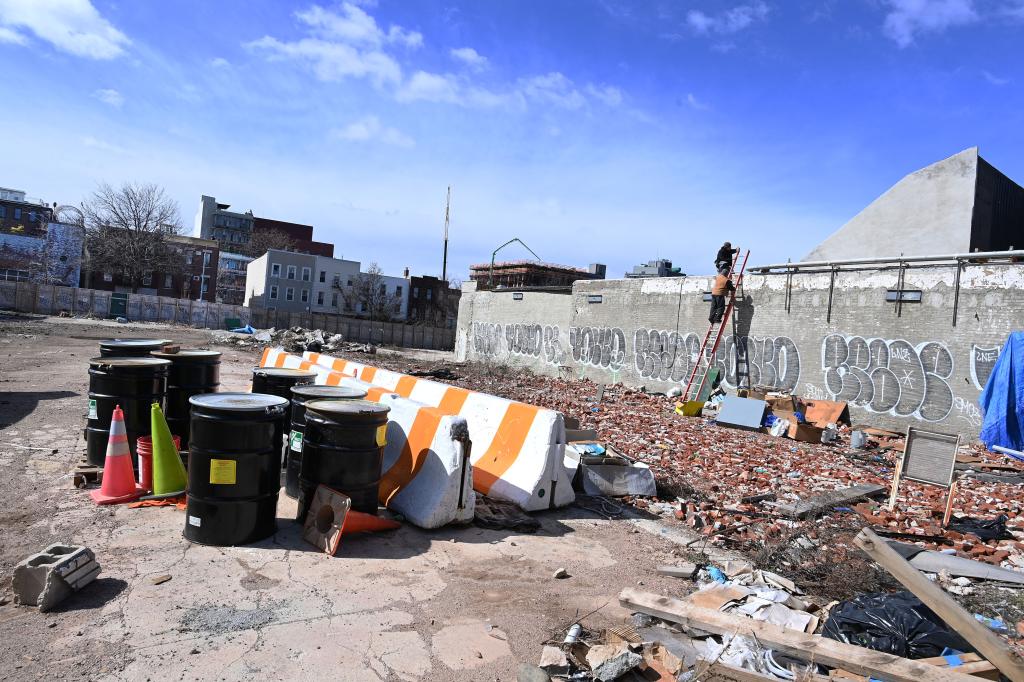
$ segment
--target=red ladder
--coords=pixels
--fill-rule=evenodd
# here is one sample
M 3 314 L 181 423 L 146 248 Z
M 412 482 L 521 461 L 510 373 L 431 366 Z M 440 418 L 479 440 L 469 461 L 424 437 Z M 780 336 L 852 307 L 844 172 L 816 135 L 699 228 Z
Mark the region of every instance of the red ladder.
M 735 304 L 736 292 L 741 286 L 749 254 L 749 249 L 744 254 L 740 263 L 740 250 L 737 250 L 730 267 L 729 276 L 737 271 L 737 276 L 734 282 L 735 289 L 730 292 L 728 301 L 720 323 L 711 323 L 700 347 L 699 354 L 691 372 L 683 395 L 687 401 L 697 400 L 705 385 L 708 373 L 711 367 L 711 360 L 714 356 L 720 343 L 723 329 L 729 320 Z M 700 380 L 695 385 L 694 380 L 700 371 Z M 735 269 L 739 262 L 739 271 Z

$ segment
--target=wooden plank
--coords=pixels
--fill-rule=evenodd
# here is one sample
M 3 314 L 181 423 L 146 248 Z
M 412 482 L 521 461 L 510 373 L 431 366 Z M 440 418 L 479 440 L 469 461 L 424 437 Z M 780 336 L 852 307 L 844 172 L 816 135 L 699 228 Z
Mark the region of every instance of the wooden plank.
M 632 589 L 624 589 L 618 598 L 623 607 L 658 617 L 694 629 L 721 635 L 737 635 L 753 637 L 763 645 L 801 659 L 834 667 L 841 667 L 855 673 L 893 682 L 978 682 L 970 676 L 961 674 L 949 668 L 941 668 L 786 628 L 769 623 L 698 607 L 678 599 Z
M 1024 662 L 1005 646 L 1002 640 L 958 604 L 937 585 L 928 580 L 922 573 L 904 559 L 884 541 L 866 527 L 854 538 L 854 542 L 874 561 L 883 567 L 945 622 L 950 627 L 958 633 L 1003 674 L 1013 682 L 1024 682 Z
M 885 491 L 885 487 L 880 485 L 868 484 L 864 485 L 857 485 L 818 495 L 806 500 L 800 500 L 791 505 L 776 505 L 775 509 L 782 514 L 795 519 L 804 519 L 837 506 L 842 506 L 866 497 L 870 497 Z

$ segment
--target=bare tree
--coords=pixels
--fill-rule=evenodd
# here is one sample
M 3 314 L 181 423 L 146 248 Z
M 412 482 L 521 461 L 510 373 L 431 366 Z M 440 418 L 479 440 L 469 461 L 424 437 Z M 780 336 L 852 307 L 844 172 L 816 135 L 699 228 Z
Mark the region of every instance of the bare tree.
M 401 297 L 396 293 L 388 293 L 383 273 L 377 263 L 373 262 L 366 271 L 358 274 L 354 277 L 352 286 L 343 291 L 347 306 L 359 312 L 361 304 L 362 314 L 367 315 L 373 320 L 384 321 L 389 321 L 401 312 Z
M 254 258 L 259 258 L 269 250 L 273 249 L 285 251 L 295 251 L 298 245 L 285 232 L 273 229 L 256 231 L 252 233 L 248 243 L 240 248 L 240 253 Z
M 169 243 L 168 238 L 181 232 L 178 205 L 161 188 L 153 184 L 123 183 L 119 189 L 103 183 L 81 205 L 86 231 L 86 244 L 91 270 L 117 274 L 123 282 L 135 290 L 141 286 L 145 276 L 157 272 L 180 272 L 184 265 L 182 254 Z

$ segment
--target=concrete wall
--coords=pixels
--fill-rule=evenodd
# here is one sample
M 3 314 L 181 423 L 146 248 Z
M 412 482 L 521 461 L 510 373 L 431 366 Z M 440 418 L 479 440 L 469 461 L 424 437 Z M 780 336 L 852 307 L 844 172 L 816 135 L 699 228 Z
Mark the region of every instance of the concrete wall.
M 747 276 L 734 324 L 730 324 L 713 361 L 722 369 L 726 386 L 764 385 L 814 399 L 835 399 L 850 402 L 853 420 L 897 428 L 912 424 L 975 436 L 982 420 L 975 402 L 1009 331 L 1021 328 L 1024 317 L 1024 267 L 1017 265 L 966 266 L 961 279 L 958 319 L 953 326 L 954 266 L 907 270 L 904 288 L 923 290 L 922 303 L 904 303 L 898 315 L 895 304 L 885 302 L 887 288 L 895 288 L 898 274 L 894 268 L 838 273 L 828 314 L 830 276 L 826 273 L 793 274 L 788 310 L 786 275 Z M 663 390 L 686 382 L 707 328 L 708 303 L 701 300 L 710 283 L 707 278 L 686 278 L 576 282 L 571 294 L 523 292 L 520 301 L 513 291 L 479 292 L 471 282 L 464 285 L 456 338 L 456 359 L 503 363 L 550 375 L 565 375 Z

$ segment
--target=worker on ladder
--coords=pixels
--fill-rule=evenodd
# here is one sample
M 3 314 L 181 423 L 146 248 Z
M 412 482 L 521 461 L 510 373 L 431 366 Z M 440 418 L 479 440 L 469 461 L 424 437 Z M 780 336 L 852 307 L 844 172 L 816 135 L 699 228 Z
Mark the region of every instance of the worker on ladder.
M 731 260 L 726 264 L 721 266 L 712 286 L 711 292 L 712 296 L 711 309 L 708 321 L 712 324 L 717 324 L 721 322 L 726 308 L 726 296 L 731 292 L 735 291 L 735 286 L 730 276 L 731 264 Z
M 717 253 L 715 260 L 715 268 L 716 272 L 720 272 L 723 266 L 727 267 L 727 269 L 731 269 L 734 258 L 734 254 L 738 253 L 739 249 L 737 248 L 732 248 L 730 242 L 726 241 Z

